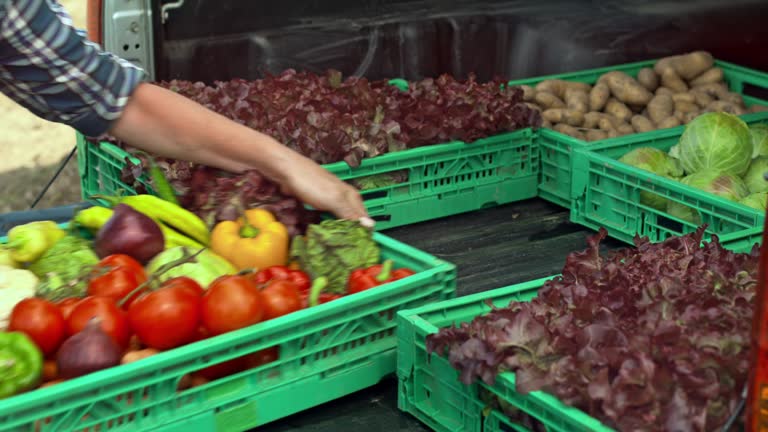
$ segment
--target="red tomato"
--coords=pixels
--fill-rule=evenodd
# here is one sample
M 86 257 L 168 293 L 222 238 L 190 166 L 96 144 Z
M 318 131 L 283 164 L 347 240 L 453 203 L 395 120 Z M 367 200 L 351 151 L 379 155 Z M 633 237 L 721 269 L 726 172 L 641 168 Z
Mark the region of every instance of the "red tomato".
M 129 323 L 141 342 L 148 347 L 162 350 L 174 348 L 193 341 L 198 335 L 201 318 L 201 298 L 202 288 L 191 279 L 178 281 L 171 279 L 157 290 L 142 296 L 131 305 L 128 314 Z
M 318 303 L 323 304 L 344 297 L 340 294 L 328 293 L 320 293 Z M 303 309 L 309 307 L 309 293 L 302 293 L 301 295 Z
M 287 280 L 293 283 L 297 288 L 299 292 L 304 292 L 309 291 L 312 282 L 308 275 L 302 271 L 290 268 L 291 267 L 278 265 L 263 269 L 249 276 L 258 286 L 264 285 L 271 281 Z
M 235 275 L 228 275 L 217 278 L 209 287 L 203 296 L 202 309 L 202 322 L 210 334 L 215 335 L 224 333 L 246 327 L 260 322 L 264 314 L 264 307 L 260 292 L 256 285 L 245 276 Z
M 119 308 L 110 298 L 104 297 L 87 297 L 75 306 L 67 320 L 68 334 L 73 335 L 81 331 L 93 317 L 98 317 L 101 321 L 101 328 L 114 339 L 116 343 L 123 348 L 127 348 L 131 335 L 131 331 L 126 312 Z
M 141 283 L 145 282 L 147 278 L 144 268 L 136 259 L 124 254 L 113 254 L 102 259 L 96 266 L 96 270 L 102 269 L 127 268 L 137 275 L 137 280 Z
M 88 295 L 96 297 L 104 297 L 112 299 L 112 301 L 118 304 L 139 286 L 141 278 L 147 278 L 142 274 L 137 274 L 131 269 L 127 267 L 117 267 L 109 270 L 104 274 L 91 279 L 88 286 Z M 121 306 L 127 310 L 130 306 L 139 296 L 142 292 L 136 292 Z
M 195 280 L 185 276 L 181 276 L 170 279 L 163 283 L 162 287 L 173 287 L 188 291 L 188 292 L 197 296 L 202 296 L 205 291 Z
M 65 320 L 68 319 L 71 312 L 74 308 L 82 299 L 74 297 L 70 297 L 59 301 L 56 304 L 60 309 Z
M 267 320 L 288 314 L 302 309 L 302 300 L 296 285 L 291 282 L 278 280 L 268 284 L 267 287 L 261 290 L 261 296 L 263 301 L 264 313 L 263 320 Z
M 56 352 L 66 336 L 66 323 L 61 310 L 54 304 L 46 300 L 38 298 L 27 298 L 16 304 L 11 313 L 7 330 L 23 332 L 33 340 L 46 357 Z

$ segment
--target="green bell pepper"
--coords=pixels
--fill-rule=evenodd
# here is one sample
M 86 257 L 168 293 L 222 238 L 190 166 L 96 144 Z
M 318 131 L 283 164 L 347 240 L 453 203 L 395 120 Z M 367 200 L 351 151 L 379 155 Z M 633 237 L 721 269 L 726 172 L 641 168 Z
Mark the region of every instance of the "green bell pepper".
M 0 337 L 0 399 L 6 398 L 31 389 L 39 384 L 42 376 L 43 366 L 43 354 L 33 341 L 26 334 L 19 332 L 1 332 Z

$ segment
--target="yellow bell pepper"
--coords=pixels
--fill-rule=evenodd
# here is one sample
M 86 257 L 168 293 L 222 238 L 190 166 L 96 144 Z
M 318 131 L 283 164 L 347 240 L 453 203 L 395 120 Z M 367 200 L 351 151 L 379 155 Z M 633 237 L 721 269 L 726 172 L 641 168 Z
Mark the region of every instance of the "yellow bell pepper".
M 244 217 L 236 221 L 222 221 L 215 226 L 211 233 L 211 250 L 231 262 L 238 270 L 261 269 L 277 265 L 285 265 L 287 261 L 290 238 L 286 227 L 275 219 L 271 212 L 263 209 L 252 209 L 244 211 Z

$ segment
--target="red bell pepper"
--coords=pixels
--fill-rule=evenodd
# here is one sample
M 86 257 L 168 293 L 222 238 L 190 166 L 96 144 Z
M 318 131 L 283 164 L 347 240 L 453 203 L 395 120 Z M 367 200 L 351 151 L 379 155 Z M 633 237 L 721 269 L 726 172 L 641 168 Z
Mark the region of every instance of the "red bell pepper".
M 251 278 L 257 285 L 264 285 L 271 281 L 284 280 L 290 281 L 296 286 L 300 293 L 308 293 L 312 284 L 310 278 L 305 272 L 285 266 L 277 265 L 279 266 L 272 266 L 259 271 Z
M 326 277 L 319 277 L 313 281 L 309 291 L 305 293 L 302 293 L 302 299 L 305 308 L 319 305 L 335 300 L 343 296 L 339 294 L 329 293 L 322 292 L 327 287 L 328 281 Z
M 358 269 L 352 272 L 349 279 L 348 286 L 348 294 L 353 294 L 387 283 L 401 279 L 415 274 L 415 272 L 406 268 L 397 269 L 393 271 L 392 269 L 393 261 L 387 260 L 380 264 L 374 265 L 365 269 Z
M 317 304 L 314 305 L 324 304 L 337 299 L 344 297 L 340 294 L 326 293 L 321 293 L 318 295 Z M 303 293 L 301 296 L 304 308 L 310 307 L 310 293 Z
M 406 268 L 400 268 L 393 271 L 391 280 L 397 280 L 405 278 L 413 275 L 417 273 L 416 272 L 410 269 Z

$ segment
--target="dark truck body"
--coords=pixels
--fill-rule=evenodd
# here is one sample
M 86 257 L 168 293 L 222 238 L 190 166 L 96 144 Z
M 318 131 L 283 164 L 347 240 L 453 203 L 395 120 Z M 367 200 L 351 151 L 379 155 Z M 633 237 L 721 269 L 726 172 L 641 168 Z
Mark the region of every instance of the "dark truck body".
M 253 79 L 288 68 L 321 72 L 331 68 L 373 79 L 397 77 L 415 79 L 447 73 L 461 78 L 475 72 L 482 81 L 496 76 L 513 79 L 585 69 L 656 58 L 699 49 L 710 51 L 716 58 L 759 70 L 768 70 L 768 0 L 658 1 L 654 0 L 590 1 L 577 0 L 541 1 L 334 0 L 236 1 L 185 0 L 172 2 L 157 0 L 89 0 L 90 33 L 108 49 L 143 64 L 156 80 L 184 79 L 208 82 L 236 78 Z

